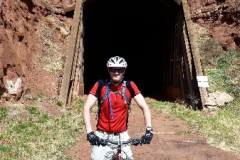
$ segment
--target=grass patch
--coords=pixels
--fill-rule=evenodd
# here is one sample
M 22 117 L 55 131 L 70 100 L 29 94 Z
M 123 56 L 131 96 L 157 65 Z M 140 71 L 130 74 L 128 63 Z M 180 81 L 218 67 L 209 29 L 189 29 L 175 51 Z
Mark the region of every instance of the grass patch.
M 209 35 L 208 30 L 194 23 L 193 26 L 194 34 L 198 37 L 197 42 L 199 49 L 202 61 L 204 65 L 205 70 L 209 80 L 210 85 L 209 92 L 221 91 L 229 93 L 229 94 L 237 99 L 240 99 L 240 57 L 237 53 L 235 48 L 229 51 L 224 51 L 221 45 L 216 41 L 212 39 Z
M 236 109 L 231 108 L 231 107 L 216 111 L 216 116 L 211 116 L 208 112 L 200 111 L 196 111 L 189 109 L 185 108 L 184 106 L 180 106 L 174 103 L 166 102 L 156 102 L 151 104 L 156 111 L 160 112 L 171 113 L 171 119 L 176 118 L 180 119 L 191 127 L 192 131 L 201 135 L 206 139 L 208 143 L 215 147 L 220 148 L 223 150 L 228 151 L 234 152 L 235 154 L 240 156 L 240 133 L 239 135 L 240 127 L 240 109 Z
M 5 107 L 1 107 L 0 110 L 0 120 L 4 119 L 7 115 L 7 108 Z
M 238 99 L 240 98 L 240 74 L 239 76 L 240 68 L 240 57 L 236 52 L 236 50 L 232 50 L 228 52 L 219 56 L 216 60 L 216 67 L 214 68 L 208 68 L 206 71 L 206 72 L 209 77 L 211 86 L 209 89 L 210 92 L 215 92 L 213 91 L 220 90 L 226 92 Z
M 22 98 L 26 98 L 25 99 L 37 102 L 38 100 L 38 102 L 42 102 L 43 100 L 43 94 L 42 93 L 38 93 L 38 94 L 34 96 L 32 95 L 22 94 Z
M 57 100 L 56 105 L 61 106 L 63 106 L 63 102 L 62 101 L 58 101 Z
M 69 157 L 64 157 L 64 151 L 75 143 L 77 133 L 81 132 L 83 127 L 83 123 L 82 119 L 81 114 L 72 112 L 71 110 L 67 110 L 63 111 L 60 117 L 59 117 L 44 113 L 39 107 L 35 106 L 17 107 L 11 106 L 7 106 L 0 110 L 2 116 L 0 126 L 1 131 L 0 136 L 0 159 L 8 160 L 13 159 L 19 160 L 26 159 L 69 159 Z
M 81 112 L 83 108 L 84 104 L 84 103 L 82 99 L 74 98 L 73 100 L 73 104 L 71 106 L 72 109 L 76 109 L 78 112 Z

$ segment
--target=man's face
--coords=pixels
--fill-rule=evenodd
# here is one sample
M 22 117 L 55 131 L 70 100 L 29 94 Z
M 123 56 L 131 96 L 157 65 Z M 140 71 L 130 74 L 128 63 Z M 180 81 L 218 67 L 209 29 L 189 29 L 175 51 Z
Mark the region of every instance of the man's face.
M 108 68 L 108 71 L 112 80 L 115 82 L 119 82 L 122 78 L 125 72 L 125 68 L 121 67 L 112 67 Z

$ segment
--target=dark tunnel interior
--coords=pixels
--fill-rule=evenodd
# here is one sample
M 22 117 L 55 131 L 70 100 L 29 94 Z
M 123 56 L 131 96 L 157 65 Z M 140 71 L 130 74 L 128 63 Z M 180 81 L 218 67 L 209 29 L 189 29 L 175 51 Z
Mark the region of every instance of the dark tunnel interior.
M 97 80 L 109 78 L 106 66 L 106 63 L 109 58 L 117 55 L 125 58 L 128 64 L 124 80 L 131 80 L 135 82 L 144 96 L 159 98 L 164 97 L 166 88 L 164 80 L 167 70 L 166 62 L 169 52 L 166 50 L 170 47 L 166 47 L 171 43 L 171 31 L 174 27 L 175 23 L 175 18 L 181 7 L 173 0 L 108 0 L 88 0 L 83 5 L 84 42 L 84 92 L 87 94 L 93 85 Z

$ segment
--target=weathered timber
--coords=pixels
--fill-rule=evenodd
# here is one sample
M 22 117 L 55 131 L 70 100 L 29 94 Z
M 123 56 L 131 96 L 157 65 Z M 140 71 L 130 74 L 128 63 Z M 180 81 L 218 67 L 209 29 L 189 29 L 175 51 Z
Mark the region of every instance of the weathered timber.
M 185 18 L 188 31 L 189 37 L 189 39 L 191 46 L 193 56 L 193 60 L 195 65 L 197 76 L 203 76 L 203 71 L 200 60 L 198 47 L 196 43 L 196 39 L 193 33 L 191 25 L 191 19 L 189 7 L 187 3 L 187 0 L 182 0 L 182 2 L 184 13 Z M 201 95 L 202 104 L 204 105 L 206 103 L 207 97 L 207 89 L 205 88 L 200 88 L 199 86 L 199 90 Z
M 79 27 L 79 23 L 80 15 L 82 4 L 82 0 L 77 0 L 76 4 L 76 8 L 74 12 L 74 15 L 72 28 L 68 44 L 68 50 L 66 60 L 64 67 L 64 71 L 62 83 L 59 97 L 60 101 L 62 101 L 64 107 L 66 106 L 68 97 L 69 95 L 69 91 L 71 84 L 71 83 L 73 80 L 71 78 L 72 69 L 74 56 L 76 44 Z
M 82 68 L 83 62 L 83 60 L 82 62 L 83 56 L 83 43 L 82 34 L 83 28 L 82 17 L 82 13 L 81 11 L 80 16 L 81 16 L 79 20 L 79 29 L 78 31 L 76 45 L 74 57 L 73 66 L 71 77 L 73 80 L 70 90 L 69 94 L 68 103 L 69 104 L 71 103 L 74 97 L 79 95 L 79 86 L 84 86 L 83 83 L 83 71 L 82 73 L 83 67 Z M 83 95 L 82 93 L 81 95 Z

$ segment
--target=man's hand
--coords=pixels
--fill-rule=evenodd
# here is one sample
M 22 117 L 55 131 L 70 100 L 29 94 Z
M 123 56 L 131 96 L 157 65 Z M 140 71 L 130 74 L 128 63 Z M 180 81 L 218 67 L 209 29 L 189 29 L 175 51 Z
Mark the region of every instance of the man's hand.
M 151 141 L 153 137 L 153 133 L 152 132 L 151 133 L 152 129 L 151 127 L 147 127 L 146 132 L 141 138 L 141 145 L 144 144 L 150 144 Z
M 101 143 L 100 139 L 96 134 L 95 136 L 94 132 L 91 132 L 87 134 L 87 139 L 91 145 L 98 145 L 98 147 Z

